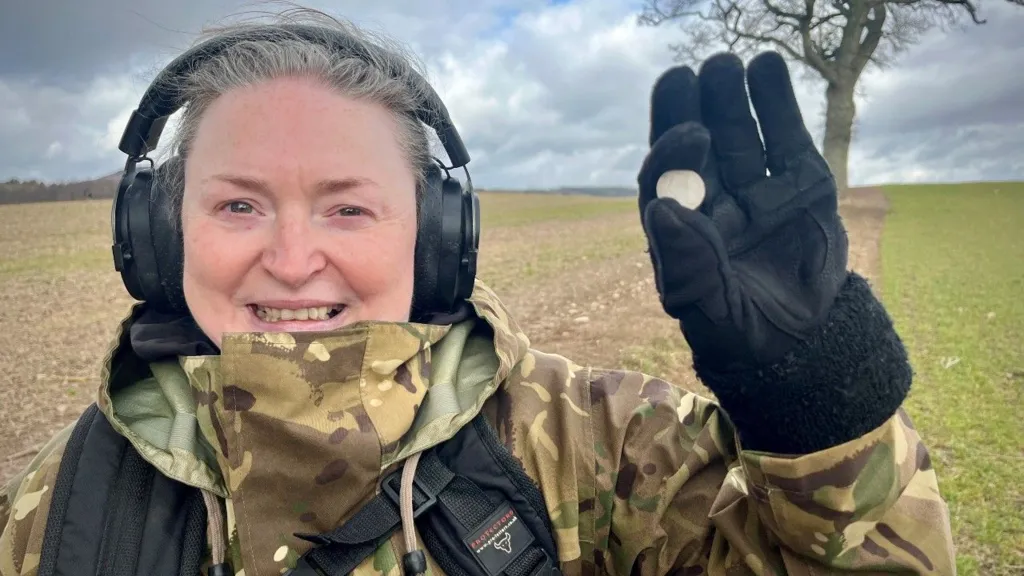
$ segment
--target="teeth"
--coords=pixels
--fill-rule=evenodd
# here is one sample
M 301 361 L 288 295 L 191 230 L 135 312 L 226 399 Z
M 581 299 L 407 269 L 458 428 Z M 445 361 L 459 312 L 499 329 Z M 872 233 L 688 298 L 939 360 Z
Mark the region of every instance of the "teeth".
M 271 308 L 257 305 L 255 308 L 257 316 L 262 320 L 269 322 L 296 320 L 325 320 L 329 318 L 330 312 L 343 309 L 343 305 L 339 305 L 331 307 L 326 306 L 297 309 L 283 309 Z

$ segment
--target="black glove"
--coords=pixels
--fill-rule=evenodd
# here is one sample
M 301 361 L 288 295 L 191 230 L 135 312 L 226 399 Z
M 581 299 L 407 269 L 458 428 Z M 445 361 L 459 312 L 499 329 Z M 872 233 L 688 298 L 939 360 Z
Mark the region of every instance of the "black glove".
M 671 69 L 657 81 L 652 95 L 651 148 L 639 175 L 640 209 L 649 240 L 659 293 L 667 313 L 679 320 L 695 356 L 708 366 L 723 370 L 769 364 L 779 359 L 821 322 L 846 278 L 847 236 L 839 217 L 836 183 L 804 126 L 784 61 L 772 52 L 752 60 L 748 74 L 752 100 L 766 138 L 764 147 L 749 108 L 742 61 L 732 54 L 714 56 L 701 67 L 699 80 L 686 66 Z M 670 198 L 656 198 L 657 180 L 668 170 L 692 170 L 702 175 L 707 195 L 697 211 L 689 210 Z
M 650 149 L 639 174 L 639 206 L 664 309 L 679 322 L 693 353 L 697 374 L 716 394 L 751 448 L 782 451 L 812 451 L 858 436 L 893 414 L 910 384 L 905 354 L 886 315 L 862 278 L 847 272 L 848 238 L 839 215 L 836 182 L 805 127 L 785 63 L 778 54 L 769 52 L 752 59 L 746 74 L 764 142 L 749 108 L 742 61 L 732 54 L 715 55 L 701 67 L 699 78 L 688 67 L 674 67 L 658 79 L 652 94 Z M 669 170 L 691 170 L 700 174 L 706 189 L 704 201 L 692 211 L 670 198 L 657 198 L 658 180 Z M 876 370 L 876 358 L 897 371 Z

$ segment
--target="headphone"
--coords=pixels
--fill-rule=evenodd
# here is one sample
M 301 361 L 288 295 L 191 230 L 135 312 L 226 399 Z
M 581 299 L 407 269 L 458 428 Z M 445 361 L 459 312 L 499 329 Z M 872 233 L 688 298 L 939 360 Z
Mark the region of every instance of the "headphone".
M 161 174 L 180 165 L 181 157 L 173 157 L 157 168 L 146 154 L 155 149 L 168 117 L 186 104 L 169 81 L 186 74 L 242 40 L 264 39 L 273 34 L 313 42 L 345 57 L 369 58 L 363 49 L 350 38 L 331 29 L 308 25 L 287 24 L 261 27 L 219 37 L 201 43 L 173 60 L 152 82 L 128 120 L 118 148 L 128 156 L 112 208 L 113 262 L 131 296 L 162 313 L 188 314 L 182 286 L 184 256 L 181 229 L 172 221 L 173 205 Z M 480 206 L 466 166 L 471 158 L 441 99 L 422 77 L 410 70 L 409 86 L 422 97 L 415 116 L 436 132 L 453 166 L 444 166 L 437 158 L 428 173 L 419 208 L 415 254 L 414 283 L 411 321 L 428 322 L 435 316 L 454 313 L 473 292 L 480 232 Z M 466 187 L 448 172 L 461 166 L 466 174 Z M 150 167 L 138 166 L 145 160 Z

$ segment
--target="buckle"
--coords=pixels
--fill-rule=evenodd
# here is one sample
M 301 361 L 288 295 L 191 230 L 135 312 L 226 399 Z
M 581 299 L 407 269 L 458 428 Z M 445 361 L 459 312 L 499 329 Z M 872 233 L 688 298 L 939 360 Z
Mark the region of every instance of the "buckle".
M 437 502 L 437 495 L 433 493 L 420 481 L 418 477 L 414 476 L 413 481 L 413 518 L 415 519 L 434 506 Z M 382 491 L 400 510 L 401 506 L 400 490 L 402 469 L 399 469 L 386 477 L 381 485 Z

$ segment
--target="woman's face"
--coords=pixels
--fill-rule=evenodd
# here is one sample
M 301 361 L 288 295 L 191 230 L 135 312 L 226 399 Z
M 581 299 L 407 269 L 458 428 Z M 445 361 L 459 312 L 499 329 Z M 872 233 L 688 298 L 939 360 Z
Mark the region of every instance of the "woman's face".
M 191 313 L 202 330 L 219 346 L 224 332 L 331 330 L 360 320 L 407 321 L 412 298 L 416 226 L 415 176 L 400 147 L 395 120 L 383 106 L 350 99 L 307 79 L 285 78 L 223 94 L 208 109 L 200 123 L 186 166 L 182 219 L 184 238 L 184 293 Z

